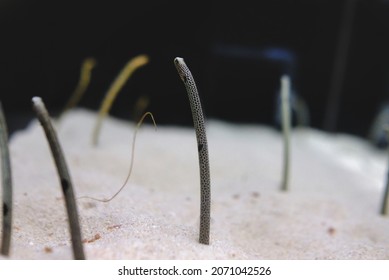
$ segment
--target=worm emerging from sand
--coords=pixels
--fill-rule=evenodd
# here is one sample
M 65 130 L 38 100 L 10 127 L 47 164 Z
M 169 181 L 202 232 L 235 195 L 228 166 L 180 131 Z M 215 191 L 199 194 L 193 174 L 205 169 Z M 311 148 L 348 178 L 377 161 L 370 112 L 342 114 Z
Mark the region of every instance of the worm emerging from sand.
M 33 97 L 32 100 L 33 108 L 39 121 L 44 129 L 57 169 L 65 200 L 69 222 L 74 258 L 77 259 L 85 259 L 82 242 L 80 224 L 79 224 L 77 207 L 74 195 L 73 187 L 63 152 L 54 129 L 51 122 L 50 117 L 42 100 L 40 97 Z
M 200 227 L 199 242 L 203 244 L 209 244 L 210 234 L 210 206 L 211 194 L 210 173 L 207 141 L 205 127 L 205 123 L 200 100 L 196 85 L 192 75 L 189 69 L 182 58 L 178 57 L 174 59 L 174 63 L 177 69 L 178 73 L 186 88 L 189 98 L 196 135 L 198 146 L 198 151 L 200 170 L 201 197 L 200 214 Z
M 12 181 L 11 170 L 10 155 L 8 145 L 8 135 L 6 123 L 2 108 L 1 101 L 0 104 L 0 149 L 1 155 L 2 177 L 3 193 L 2 200 L 2 216 L 3 214 L 2 231 L 1 254 L 8 256 L 10 247 L 11 240 L 12 222 L 12 214 L 13 210 L 12 205 Z

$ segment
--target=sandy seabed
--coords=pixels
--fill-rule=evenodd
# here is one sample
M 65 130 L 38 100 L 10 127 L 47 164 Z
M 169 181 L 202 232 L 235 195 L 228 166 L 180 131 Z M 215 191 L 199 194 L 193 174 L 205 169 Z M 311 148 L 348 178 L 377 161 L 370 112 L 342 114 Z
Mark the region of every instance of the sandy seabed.
M 151 124 L 144 124 L 138 132 L 133 173 L 125 189 L 110 203 L 102 203 L 87 199 L 77 199 L 86 258 L 93 259 L 294 259 L 389 259 L 389 218 L 379 215 L 387 166 L 387 154 L 374 148 L 364 140 L 349 135 L 339 134 L 334 135 L 311 129 L 293 129 L 292 142 L 290 191 L 280 191 L 283 147 L 281 134 L 272 128 L 258 125 L 237 125 L 210 119 L 207 126 L 211 171 L 212 195 L 211 245 L 198 244 L 200 186 L 196 139 L 194 129 L 160 125 L 156 132 Z M 35 120 L 28 128 L 13 135 L 10 146 L 14 186 L 14 216 L 10 259 L 72 259 L 71 244 L 63 196 L 53 160 L 42 129 Z M 125 180 L 130 164 L 132 139 L 136 124 L 109 118 L 104 121 L 99 146 L 91 146 L 91 136 L 97 114 L 79 108 L 69 113 L 56 125 L 60 141 L 63 147 L 77 197 L 88 196 L 107 198 L 114 194 Z

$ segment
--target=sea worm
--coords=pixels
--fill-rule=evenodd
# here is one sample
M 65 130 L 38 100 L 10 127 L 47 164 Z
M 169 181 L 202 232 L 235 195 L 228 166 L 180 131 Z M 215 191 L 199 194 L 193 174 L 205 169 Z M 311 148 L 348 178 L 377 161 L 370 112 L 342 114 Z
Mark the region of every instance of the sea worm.
M 288 190 L 289 180 L 290 158 L 290 131 L 291 123 L 290 112 L 291 114 L 290 105 L 290 78 L 286 75 L 281 76 L 281 86 L 282 120 L 283 142 L 284 142 L 283 165 L 283 171 L 281 188 L 284 192 Z
M 77 105 L 83 96 L 90 82 L 91 78 L 91 74 L 93 69 L 96 65 L 97 63 L 95 59 L 91 57 L 88 57 L 82 62 L 79 81 L 73 93 L 65 106 L 61 115 L 63 115 L 63 114 Z
M 200 210 L 200 225 L 199 242 L 203 244 L 209 244 L 210 234 L 210 222 L 211 200 L 211 189 L 210 174 L 208 150 L 204 118 L 201 104 L 197 88 L 193 77 L 189 69 L 182 58 L 176 56 L 174 63 L 179 75 L 185 86 L 188 95 L 191 108 L 194 126 L 196 133 L 198 148 L 198 152 L 200 172 L 200 193 L 201 197 Z
M 147 55 L 139 55 L 130 60 L 124 67 L 113 82 L 107 92 L 104 98 L 100 107 L 96 124 L 93 131 L 92 138 L 92 144 L 97 146 L 100 132 L 103 120 L 109 112 L 110 109 L 118 93 L 128 79 L 130 78 L 134 71 L 148 63 L 149 59 Z
M 46 135 L 47 140 L 51 149 L 52 155 L 55 162 L 65 200 L 70 229 L 73 251 L 74 259 L 85 259 L 82 242 L 80 226 L 78 216 L 77 206 L 75 200 L 73 186 L 63 152 L 55 131 L 50 119 L 50 117 L 42 100 L 40 97 L 33 97 L 32 100 L 33 108 L 39 121 L 41 124 Z
M 304 99 L 294 91 L 292 85 L 289 91 L 290 122 L 291 128 L 296 127 L 310 127 L 310 114 L 308 106 Z M 277 91 L 275 111 L 274 120 L 275 126 L 278 130 L 282 130 L 282 103 L 281 90 Z
M 13 210 L 12 203 L 12 177 L 11 170 L 10 155 L 8 145 L 8 135 L 6 123 L 1 102 L 0 103 L 0 149 L 1 155 L 2 177 L 2 185 L 3 189 L 2 198 L 2 213 L 3 217 L 2 226 L 2 233 L 1 254 L 8 256 L 10 247 L 11 240 L 12 222 L 12 214 Z
M 386 215 L 388 214 L 389 202 L 389 166 L 388 168 L 386 182 L 386 184 L 382 201 L 381 212 L 382 215 Z M 386 125 L 385 131 L 387 135 L 387 136 L 389 140 L 389 127 L 387 126 Z
M 146 116 L 150 116 L 153 122 L 155 129 L 157 128 L 155 120 L 153 115 L 151 112 L 147 112 L 145 113 L 144 113 L 140 120 L 137 124 L 133 137 L 132 146 L 132 150 L 130 166 L 128 174 L 124 182 L 120 188 L 109 198 L 107 199 L 99 199 L 88 196 L 83 196 L 78 198 L 81 199 L 85 199 L 85 198 L 101 202 L 108 202 L 112 200 L 121 192 L 128 182 L 129 179 L 132 173 L 133 166 L 135 154 L 135 148 L 136 138 L 138 131 L 144 120 Z

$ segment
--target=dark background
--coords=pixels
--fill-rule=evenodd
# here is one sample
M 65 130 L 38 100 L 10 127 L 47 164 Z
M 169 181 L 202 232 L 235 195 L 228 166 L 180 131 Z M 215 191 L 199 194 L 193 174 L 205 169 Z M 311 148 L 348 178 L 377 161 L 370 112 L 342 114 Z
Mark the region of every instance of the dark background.
M 238 123 L 254 123 L 274 125 L 275 101 L 280 75 L 286 71 L 292 71 L 283 64 L 262 56 L 264 50 L 283 48 L 293 59 L 293 84 L 297 93 L 304 98 L 310 108 L 311 126 L 322 129 L 325 119 L 331 112 L 327 105 L 336 53 L 347 1 L 327 0 L 215 1 L 88 1 L 0 0 L 0 93 L 10 132 L 25 127 L 33 116 L 30 101 L 32 96 L 41 96 L 53 116 L 58 115 L 78 82 L 80 67 L 83 58 L 93 56 L 98 63 L 92 74 L 92 82 L 79 106 L 97 110 L 106 91 L 117 74 L 129 59 L 139 54 L 150 55 L 150 63 L 137 71 L 123 88 L 110 113 L 115 117 L 129 119 L 136 100 L 143 95 L 150 96 L 149 110 L 154 114 L 158 124 L 190 125 L 192 120 L 186 92 L 173 64 L 174 57 L 179 56 L 183 57 L 195 77 L 207 117 L 221 119 Z M 333 130 L 359 135 L 365 137 L 379 108 L 389 98 L 389 2 L 382 0 L 356 0 L 344 77 L 339 97 L 339 110 Z

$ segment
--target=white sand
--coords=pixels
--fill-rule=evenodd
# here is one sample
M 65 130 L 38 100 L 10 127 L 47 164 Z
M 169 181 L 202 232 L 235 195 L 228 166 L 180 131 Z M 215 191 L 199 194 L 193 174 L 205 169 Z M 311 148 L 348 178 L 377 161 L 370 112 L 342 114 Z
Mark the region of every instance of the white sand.
M 295 129 L 292 138 L 292 163 L 290 192 L 280 192 L 282 157 L 282 138 L 276 130 L 262 126 L 236 125 L 210 120 L 208 124 L 208 135 L 211 169 L 212 195 L 211 246 L 198 244 L 199 204 L 199 176 L 196 139 L 193 129 L 159 126 L 157 133 L 150 124 L 144 125 L 139 131 L 132 177 L 123 192 L 110 203 L 100 203 L 86 199 L 78 200 L 80 218 L 87 259 L 389 259 L 389 217 L 379 216 L 387 164 L 387 153 L 377 151 L 360 138 L 344 135 L 333 136 L 313 129 Z M 12 137 L 10 146 L 14 185 L 14 220 L 11 259 L 72 259 L 69 230 L 61 190 L 49 148 L 40 125 L 35 121 L 24 131 L 19 132 Z M 95 114 L 84 110 L 76 110 L 65 116 L 58 130 L 59 137 L 65 151 L 77 198 L 86 195 L 107 199 L 120 187 L 126 177 L 130 162 L 132 136 L 135 124 L 111 119 L 104 121 L 99 147 L 91 147 L 91 134 L 96 118 Z

